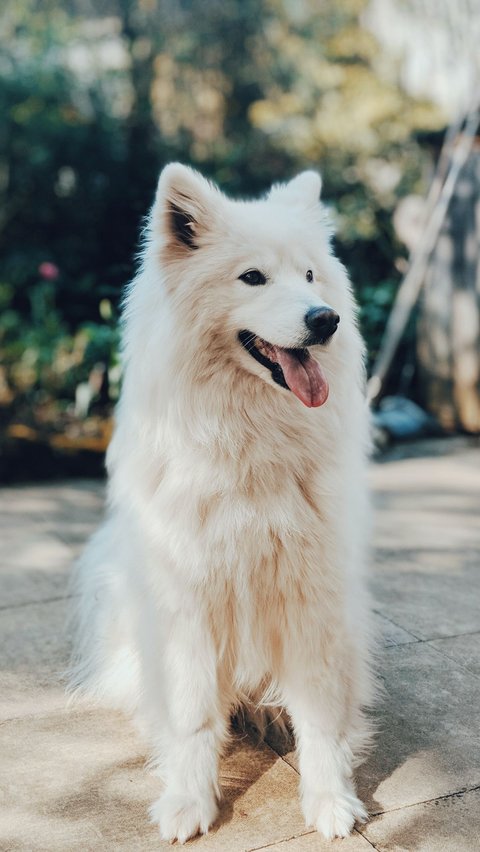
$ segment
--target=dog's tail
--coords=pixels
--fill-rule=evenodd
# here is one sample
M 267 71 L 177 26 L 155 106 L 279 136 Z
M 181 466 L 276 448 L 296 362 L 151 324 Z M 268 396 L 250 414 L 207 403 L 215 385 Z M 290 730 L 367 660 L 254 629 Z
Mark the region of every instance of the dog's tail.
M 68 632 L 73 634 L 73 648 L 69 667 L 66 673 L 67 690 L 72 699 L 82 695 L 98 702 L 130 712 L 135 709 L 138 697 L 139 664 L 133 641 L 132 620 L 128 610 L 129 596 L 123 587 L 126 582 L 126 574 L 117 563 L 126 555 L 121 542 L 114 541 L 119 527 L 112 517 L 93 536 L 87 546 L 85 552 L 74 567 L 71 586 L 73 604 L 68 622 Z

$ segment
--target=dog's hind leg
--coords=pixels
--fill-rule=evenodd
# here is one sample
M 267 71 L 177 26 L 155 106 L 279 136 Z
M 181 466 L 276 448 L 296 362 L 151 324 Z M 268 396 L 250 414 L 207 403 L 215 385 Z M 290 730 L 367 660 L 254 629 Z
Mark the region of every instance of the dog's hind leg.
M 207 618 L 202 612 L 198 601 L 192 601 L 190 606 L 183 600 L 181 611 L 171 614 L 163 631 L 163 721 L 167 723 L 163 729 L 160 717 L 157 742 L 159 768 L 166 785 L 164 793 L 151 809 L 152 820 L 158 823 L 162 838 L 171 842 L 177 840 L 182 843 L 198 833 L 206 833 L 217 816 L 220 791 L 218 777 L 220 752 L 226 737 L 229 717 L 228 692 L 220 682 L 216 653 Z M 153 735 L 155 748 L 155 730 Z

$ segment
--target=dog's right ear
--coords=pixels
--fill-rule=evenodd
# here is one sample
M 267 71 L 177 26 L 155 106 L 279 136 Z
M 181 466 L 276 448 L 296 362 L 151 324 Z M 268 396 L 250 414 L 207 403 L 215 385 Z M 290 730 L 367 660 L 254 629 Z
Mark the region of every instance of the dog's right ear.
M 164 168 L 160 176 L 153 213 L 154 227 L 159 225 L 166 242 L 166 247 L 174 252 L 174 256 L 181 257 L 197 249 L 203 233 L 208 229 L 212 213 L 212 196 L 219 191 L 196 171 L 179 163 L 171 163 Z

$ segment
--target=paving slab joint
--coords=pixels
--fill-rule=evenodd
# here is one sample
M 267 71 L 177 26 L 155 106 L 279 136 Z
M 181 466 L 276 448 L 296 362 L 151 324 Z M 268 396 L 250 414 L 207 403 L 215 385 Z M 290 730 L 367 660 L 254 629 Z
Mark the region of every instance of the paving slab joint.
M 476 785 L 472 787 L 466 787 L 450 793 L 424 800 L 387 809 L 383 811 L 375 811 L 370 814 L 371 818 L 388 814 L 403 810 L 405 810 L 438 801 L 443 801 L 448 799 L 461 798 L 464 794 L 474 792 L 480 790 L 480 785 Z

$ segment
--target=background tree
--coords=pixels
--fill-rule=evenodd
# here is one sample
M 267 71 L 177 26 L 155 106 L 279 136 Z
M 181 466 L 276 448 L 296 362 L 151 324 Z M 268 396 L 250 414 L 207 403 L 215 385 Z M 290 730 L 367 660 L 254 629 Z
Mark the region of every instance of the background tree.
M 31 413 L 50 400 L 54 418 L 71 409 L 79 383 L 87 382 L 96 363 L 106 364 L 110 396 L 118 385 L 116 314 L 123 287 L 133 272 L 142 219 L 151 204 L 160 167 L 171 158 L 191 163 L 234 194 L 254 194 L 308 166 L 322 170 L 325 196 L 335 222 L 337 250 L 350 269 L 362 309 L 362 322 L 371 355 L 375 354 L 383 324 L 401 274 L 398 259 L 402 252 L 393 235 L 390 217 L 400 196 L 423 188 L 430 169 L 430 152 L 420 142 L 422 133 L 442 126 L 442 115 L 430 104 L 405 94 L 395 82 L 387 56 L 363 22 L 367 0 L 306 0 L 300 5 L 281 0 L 134 0 L 69 0 L 60 6 L 53 0 L 5 0 L 0 13 L 0 211 L 0 356 L 0 394 L 10 414 L 23 404 Z M 54 263 L 59 274 L 47 280 L 37 271 L 43 262 Z

